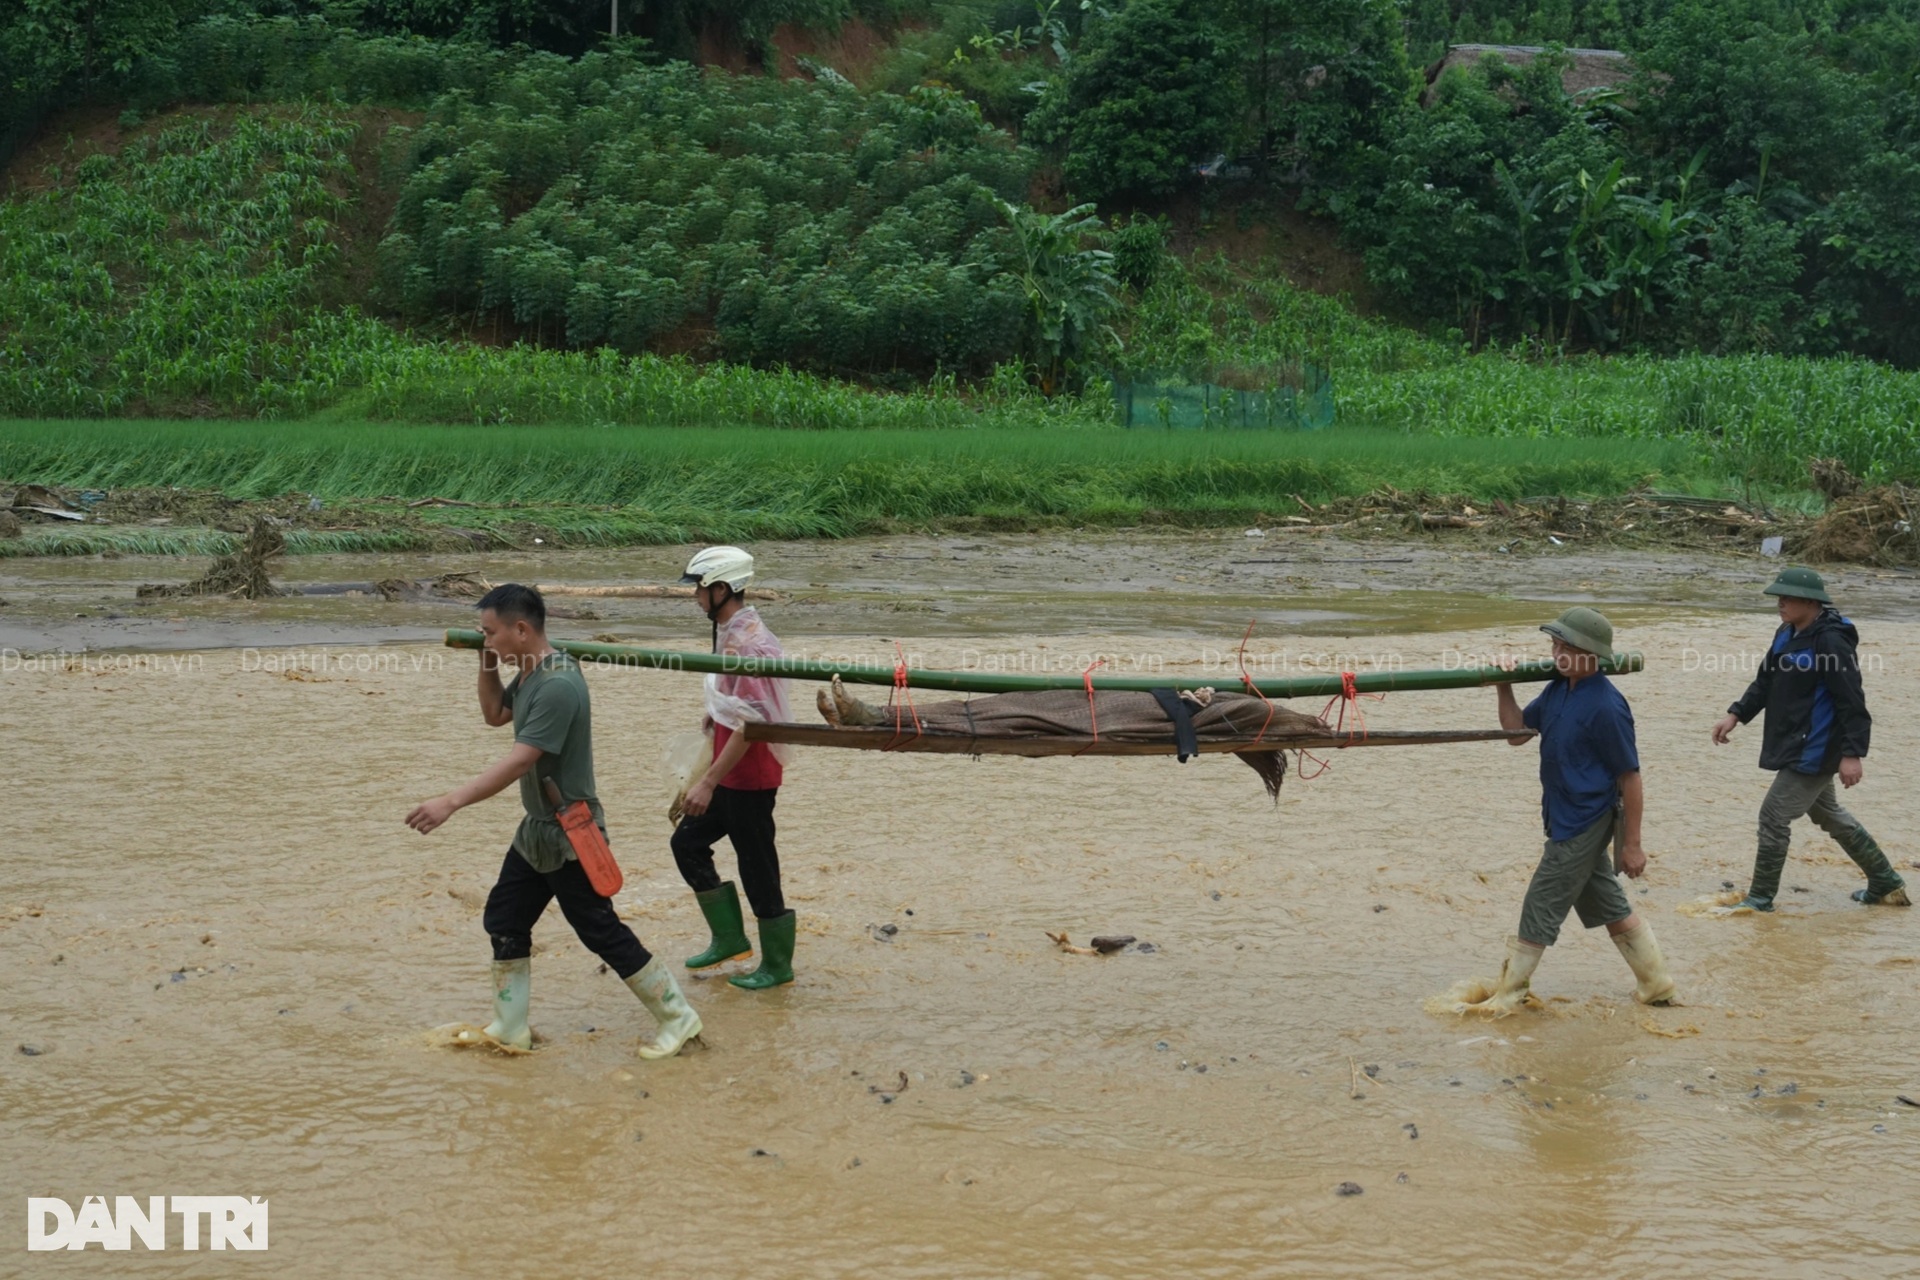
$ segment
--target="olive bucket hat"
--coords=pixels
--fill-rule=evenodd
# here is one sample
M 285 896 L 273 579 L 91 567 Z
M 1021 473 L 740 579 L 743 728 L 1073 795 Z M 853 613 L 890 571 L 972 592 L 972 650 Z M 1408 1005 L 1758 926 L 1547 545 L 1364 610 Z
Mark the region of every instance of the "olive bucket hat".
M 1613 628 L 1608 619 L 1598 611 L 1587 607 L 1573 607 L 1552 622 L 1542 625 L 1539 629 L 1571 646 L 1593 654 L 1604 660 L 1610 660 L 1615 656 L 1612 648 Z
M 1765 595 L 1802 598 L 1823 603 L 1832 603 L 1821 576 L 1810 568 L 1802 567 L 1789 567 L 1780 571 L 1774 581 L 1763 590 Z

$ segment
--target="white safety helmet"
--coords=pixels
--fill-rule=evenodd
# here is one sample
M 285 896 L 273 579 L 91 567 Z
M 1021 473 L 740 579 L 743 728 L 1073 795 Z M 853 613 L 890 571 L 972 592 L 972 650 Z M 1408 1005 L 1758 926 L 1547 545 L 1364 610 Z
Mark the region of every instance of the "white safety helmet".
M 742 590 L 754 576 L 754 564 L 752 556 L 743 549 L 732 546 L 717 546 L 705 549 L 693 556 L 681 578 L 680 582 L 704 587 L 723 582 L 736 592 Z

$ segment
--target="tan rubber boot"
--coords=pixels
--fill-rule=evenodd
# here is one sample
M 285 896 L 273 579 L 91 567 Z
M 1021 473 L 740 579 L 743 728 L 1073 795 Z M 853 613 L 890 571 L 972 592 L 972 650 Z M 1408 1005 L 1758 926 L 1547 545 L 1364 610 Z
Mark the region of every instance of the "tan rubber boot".
M 1544 948 L 1525 942 L 1515 936 L 1508 939 L 1506 959 L 1492 993 L 1485 1000 L 1461 1006 L 1460 1012 L 1492 1013 L 1497 1016 L 1507 1016 L 1524 1005 L 1530 992 L 1530 979 L 1544 952 Z
M 1675 994 L 1675 985 L 1667 970 L 1666 963 L 1650 926 L 1643 920 L 1631 929 L 1613 936 L 1613 940 L 1638 980 L 1635 995 L 1635 1000 L 1648 1005 L 1665 1005 L 1671 1002 Z
M 530 958 L 492 962 L 495 1017 L 484 1029 L 484 1034 L 504 1045 L 521 1050 L 530 1050 L 532 1040 L 528 1020 L 530 1000 Z
M 698 1015 L 685 1000 L 668 966 L 657 955 L 641 970 L 624 981 L 658 1022 L 660 1028 L 654 1040 L 639 1045 L 637 1052 L 641 1058 L 651 1060 L 671 1057 L 678 1053 L 686 1042 L 702 1033 L 703 1025 Z

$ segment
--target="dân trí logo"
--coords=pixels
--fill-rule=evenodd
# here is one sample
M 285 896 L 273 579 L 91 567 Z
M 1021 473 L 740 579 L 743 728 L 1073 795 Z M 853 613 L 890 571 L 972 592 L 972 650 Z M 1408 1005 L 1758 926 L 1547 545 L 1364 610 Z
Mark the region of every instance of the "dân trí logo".
M 269 1247 L 268 1201 L 259 1197 L 225 1196 L 115 1197 L 111 1208 L 103 1196 L 88 1196 L 77 1210 L 58 1197 L 28 1197 L 28 1251 L 82 1250 L 95 1243 L 108 1251 L 130 1250 L 136 1238 L 148 1250 L 167 1249 L 169 1211 L 179 1222 L 179 1240 L 181 1249 L 264 1251 Z

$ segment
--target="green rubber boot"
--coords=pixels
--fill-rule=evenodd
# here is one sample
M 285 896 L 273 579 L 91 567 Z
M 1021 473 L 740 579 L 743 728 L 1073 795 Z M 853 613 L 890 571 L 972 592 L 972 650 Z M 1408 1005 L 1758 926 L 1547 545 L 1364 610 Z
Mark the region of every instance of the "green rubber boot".
M 1868 887 L 1853 894 L 1854 900 L 1869 904 L 1884 902 L 1893 905 L 1907 905 L 1904 880 L 1894 869 L 1884 852 L 1863 825 L 1856 825 L 1838 841 L 1846 853 L 1868 877 Z
M 710 967 L 733 960 L 752 957 L 752 945 L 744 930 L 744 920 L 734 882 L 725 882 L 715 889 L 696 893 L 696 899 L 711 931 L 711 941 L 706 949 L 685 959 L 685 967 L 696 970 Z
M 1785 841 L 1775 842 L 1769 841 L 1762 844 L 1757 853 L 1749 889 L 1745 899 L 1737 905 L 1761 912 L 1773 911 L 1789 848 Z
M 523 1050 L 531 1048 L 531 1034 L 528 1021 L 530 1001 L 530 958 L 521 958 L 513 960 L 492 962 L 495 1019 L 483 1029 L 485 1034 L 502 1044 Z
M 762 957 L 760 966 L 752 973 L 728 977 L 728 981 L 737 987 L 750 990 L 765 989 L 793 982 L 792 959 L 795 944 L 796 914 L 790 910 L 781 916 L 759 921 Z

